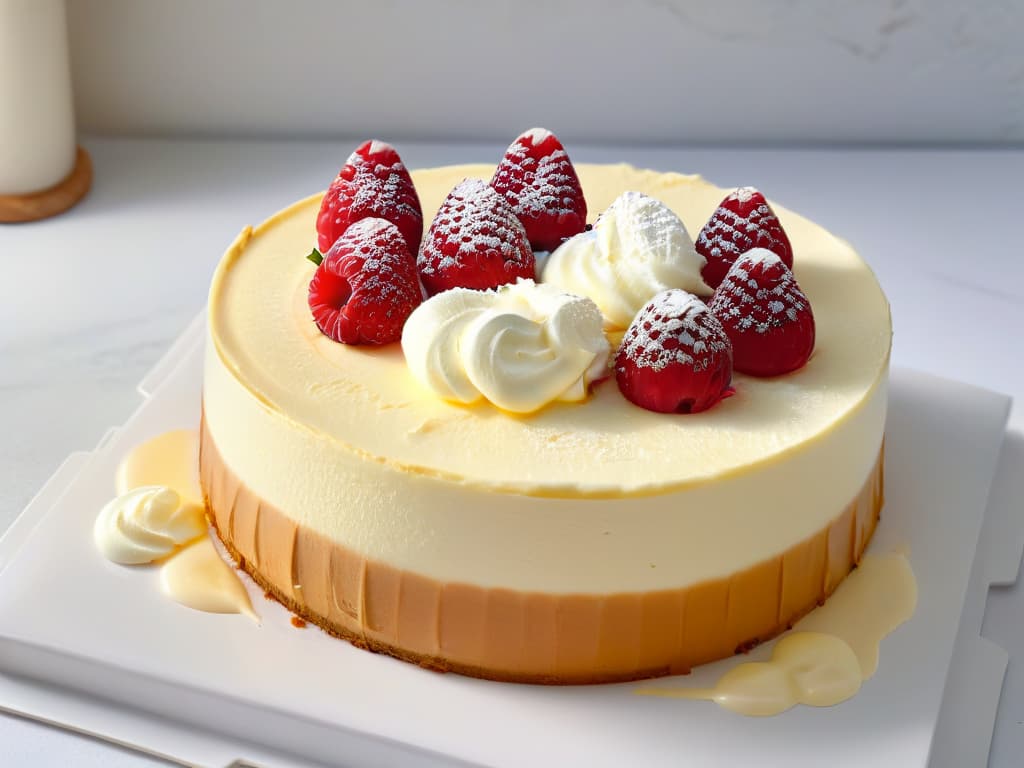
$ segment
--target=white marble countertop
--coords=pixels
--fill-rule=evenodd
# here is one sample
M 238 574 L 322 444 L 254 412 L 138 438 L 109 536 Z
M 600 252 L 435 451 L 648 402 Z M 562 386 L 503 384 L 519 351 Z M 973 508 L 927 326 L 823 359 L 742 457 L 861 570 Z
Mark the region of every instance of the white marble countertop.
M 351 143 L 196 142 L 116 139 L 84 139 L 96 165 L 94 189 L 84 202 L 66 215 L 41 223 L 0 226 L 0 531 L 4 530 L 69 452 L 92 448 L 109 426 L 121 423 L 136 406 L 135 385 L 205 302 L 209 278 L 224 248 L 244 225 L 256 223 L 293 200 L 325 187 L 347 156 Z M 660 169 L 699 173 L 723 186 L 751 184 L 851 241 L 874 267 L 890 299 L 895 319 L 894 362 L 1014 395 L 1011 429 L 1024 432 L 1024 253 L 1019 236 L 1021 200 L 1016 180 L 1024 175 L 1024 151 L 718 149 L 591 147 L 569 147 L 576 161 L 623 160 Z M 1012 652 L 989 764 L 1010 768 L 1024 752 L 1024 588 L 1017 586 L 990 594 L 985 634 Z M 0 765 L 144 767 L 163 763 L 111 746 L 12 717 L 0 717 Z M 399 147 L 410 167 L 499 158 L 505 147 L 406 144 Z

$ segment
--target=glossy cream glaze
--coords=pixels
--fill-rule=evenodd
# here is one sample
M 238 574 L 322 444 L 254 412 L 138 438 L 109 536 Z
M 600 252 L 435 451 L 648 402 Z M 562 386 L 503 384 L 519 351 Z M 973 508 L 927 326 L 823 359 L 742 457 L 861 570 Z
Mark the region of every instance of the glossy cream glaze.
M 798 704 L 821 707 L 832 706 L 852 697 L 877 670 L 880 644 L 885 637 L 913 615 L 917 601 L 917 584 L 908 560 L 901 552 L 882 555 L 866 555 L 856 570 L 842 583 L 826 605 L 815 610 L 798 624 L 796 630 L 777 641 L 768 660 L 739 664 L 723 674 L 712 688 L 668 687 L 638 689 L 637 694 L 673 698 L 706 699 L 737 713 L 752 716 L 763 716 L 779 714 Z
M 208 531 L 199 479 L 199 432 L 186 429 L 161 433 L 134 447 L 121 459 L 115 476 L 116 498 L 101 511 L 94 529 L 95 544 L 107 558 L 123 564 L 141 564 L 162 560 L 161 587 L 165 594 L 185 606 L 212 613 L 240 613 L 258 621 L 247 592 L 237 572 L 220 556 Z
M 193 609 L 211 613 L 244 614 L 255 621 L 259 621 L 246 590 L 235 570 L 220 556 L 210 536 L 204 536 L 176 555 L 164 565 L 161 571 L 161 587 L 163 592 L 173 600 Z
M 584 404 L 554 404 L 528 417 L 513 417 L 485 403 L 467 407 L 445 402 L 414 380 L 397 345 L 381 349 L 345 347 L 320 335 L 306 310 L 306 287 L 314 267 L 303 258 L 312 242 L 318 195 L 284 210 L 255 231 L 244 231 L 221 262 L 210 292 L 210 335 L 204 384 L 205 422 L 226 463 L 262 497 L 293 515 L 296 521 L 365 555 L 437 579 L 542 591 L 610 591 L 675 587 L 727 574 L 771 557 L 820 531 L 850 503 L 872 468 L 881 443 L 891 329 L 887 304 L 874 276 L 849 246 L 802 218 L 775 205 L 797 253 L 796 276 L 815 307 L 819 345 L 809 364 L 797 374 L 767 381 L 736 376 L 737 395 L 699 416 L 665 416 L 630 405 L 608 381 Z M 577 166 L 595 216 L 625 189 L 639 190 L 665 201 L 695 232 L 727 193 L 695 177 L 640 171 L 627 166 Z M 413 174 L 428 219 L 453 184 L 468 176 L 490 178 L 491 166 L 457 166 Z
M 196 429 L 182 429 L 165 432 L 151 438 L 131 449 L 120 462 L 115 475 L 115 489 L 117 494 L 121 495 L 141 486 L 164 486 L 174 490 L 187 502 L 202 506 L 203 498 L 197 471 L 199 435 Z

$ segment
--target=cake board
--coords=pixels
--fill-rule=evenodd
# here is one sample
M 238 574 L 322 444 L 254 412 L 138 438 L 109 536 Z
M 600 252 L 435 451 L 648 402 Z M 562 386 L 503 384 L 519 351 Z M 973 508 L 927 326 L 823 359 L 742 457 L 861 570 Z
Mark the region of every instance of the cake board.
M 265 766 L 346 765 L 556 764 L 735 765 L 774 756 L 790 765 L 817 765 L 825 749 L 836 764 L 926 765 L 965 596 L 971 597 L 957 644 L 958 665 L 950 683 L 968 686 L 970 709 L 985 755 L 993 719 L 978 702 L 996 702 L 1001 678 L 999 651 L 978 636 L 986 580 L 999 580 L 1017 569 L 1010 546 L 1020 522 L 990 507 L 985 534 L 974 556 L 1009 403 L 1003 396 L 905 371 L 894 371 L 887 446 L 888 500 L 873 552 L 907 545 L 921 596 L 915 618 L 883 642 L 879 671 L 854 699 L 830 709 L 797 708 L 773 719 L 745 719 L 707 704 L 636 697 L 637 684 L 558 688 L 510 685 L 432 673 L 340 643 L 314 629 L 295 630 L 284 610 L 252 589 L 261 627 L 242 617 L 199 614 L 160 597 L 154 572 L 141 573 L 107 564 L 93 550 L 89 531 L 97 509 L 112 493 L 113 467 L 128 448 L 164 430 L 194 425 L 199 404 L 204 322 L 200 316 L 142 383 L 143 404 L 125 425 L 109 433 L 94 452 L 71 457 L 0 542 L 0 707 L 198 766 L 226 766 L 239 762 Z M 737 661 L 725 660 L 664 684 L 701 685 Z M 56 562 L 75 573 L 74 586 L 47 564 Z M 931 485 L 910 481 L 916 476 L 935 478 Z
M 1024 433 L 1013 431 L 1007 433 L 991 488 L 988 505 L 969 582 L 967 594 L 932 749 L 930 765 L 934 768 L 958 768 L 987 765 L 993 734 L 993 727 L 1001 700 L 1000 694 L 1009 660 L 1006 650 L 981 635 L 990 586 L 1009 587 L 1017 582 L 1024 545 Z M 999 765 L 1016 765 L 1012 762 Z

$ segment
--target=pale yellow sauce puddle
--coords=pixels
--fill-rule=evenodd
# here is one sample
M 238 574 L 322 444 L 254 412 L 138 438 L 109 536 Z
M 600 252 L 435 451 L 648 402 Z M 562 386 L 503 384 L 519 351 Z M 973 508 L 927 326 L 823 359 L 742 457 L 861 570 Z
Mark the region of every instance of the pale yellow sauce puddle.
M 908 560 L 902 552 L 878 555 L 866 555 L 858 568 L 847 577 L 825 604 L 800 621 L 795 629 L 778 640 L 768 661 L 742 663 L 725 672 L 712 688 L 645 688 L 637 690 L 637 694 L 661 697 L 710 700 L 731 711 L 750 716 L 765 716 L 778 714 L 798 704 L 814 706 L 832 706 L 855 695 L 862 683 L 876 672 L 881 640 L 913 615 L 917 599 L 916 581 Z
M 163 592 L 176 601 L 190 608 L 213 613 L 241 613 L 258 622 L 259 618 L 254 611 L 248 594 L 234 569 L 225 562 L 218 552 L 208 535 L 184 549 L 165 564 L 160 575 Z
M 198 476 L 198 434 L 196 430 L 185 429 L 163 433 L 134 448 L 122 460 L 115 475 L 115 491 L 118 496 L 140 486 L 164 486 L 170 488 L 187 500 L 202 506 L 203 499 Z
M 185 606 L 206 612 L 243 614 L 258 621 L 247 592 L 236 571 L 221 557 L 208 534 L 166 558 L 162 567 L 160 583 L 165 594 Z M 204 502 L 198 478 L 198 434 L 196 430 L 176 430 L 159 435 L 135 448 L 124 457 L 117 470 L 115 480 L 116 491 L 120 495 L 140 486 L 163 486 L 173 489 L 185 500 L 202 506 Z

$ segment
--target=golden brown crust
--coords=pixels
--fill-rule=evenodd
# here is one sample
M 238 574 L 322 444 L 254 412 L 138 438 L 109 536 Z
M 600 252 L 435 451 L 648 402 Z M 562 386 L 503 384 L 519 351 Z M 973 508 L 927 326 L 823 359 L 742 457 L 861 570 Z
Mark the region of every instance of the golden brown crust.
M 858 495 L 828 527 L 778 556 L 728 577 L 672 590 L 601 595 L 553 594 L 445 583 L 368 559 L 297 523 L 249 490 L 223 461 L 205 426 L 201 428 L 200 475 L 210 521 L 233 559 L 267 592 L 297 615 L 358 647 L 394 656 L 426 668 L 503 681 L 550 684 L 612 683 L 688 672 L 691 667 L 747 650 L 791 626 L 800 617 L 824 600 L 860 559 L 873 532 L 883 501 L 882 452 Z

